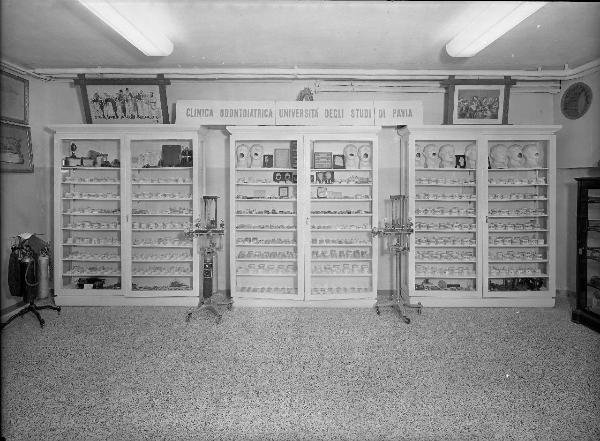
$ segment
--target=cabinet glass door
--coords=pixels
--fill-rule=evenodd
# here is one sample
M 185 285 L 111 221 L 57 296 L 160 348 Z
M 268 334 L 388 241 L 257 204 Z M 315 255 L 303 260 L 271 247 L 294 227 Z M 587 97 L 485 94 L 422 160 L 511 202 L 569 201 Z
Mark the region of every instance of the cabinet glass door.
M 303 232 L 298 227 L 298 188 L 298 171 L 300 138 L 260 137 L 263 139 L 240 139 L 232 136 L 232 167 L 234 171 L 232 178 L 233 205 L 231 209 L 231 220 L 234 225 L 231 237 L 232 268 L 231 287 L 233 295 L 239 297 L 302 300 L 304 296 L 302 280 L 299 276 L 302 270 L 299 260 L 301 253 Z
M 600 316 L 600 188 L 589 188 L 584 196 L 587 200 L 587 227 L 586 225 L 587 234 L 585 240 L 585 274 L 583 274 L 585 282 L 584 288 L 586 300 L 585 305 L 585 309 L 590 312 Z
M 194 264 L 193 239 L 185 236 L 185 232 L 191 225 L 196 215 L 195 187 L 194 183 L 197 179 L 194 174 L 193 139 L 136 139 L 130 141 L 130 176 L 131 248 L 130 252 L 131 274 L 131 295 L 171 296 L 194 295 L 194 273 L 200 270 Z
M 457 140 L 438 140 L 416 139 L 415 144 L 415 255 L 415 288 L 417 296 L 454 297 L 480 297 L 478 251 L 478 189 L 477 141 L 473 139 Z
M 313 300 L 365 298 L 375 298 L 377 288 L 375 259 L 377 242 L 372 235 L 372 228 L 377 225 L 376 156 L 377 152 L 375 139 L 344 139 L 332 137 L 308 138 L 305 142 L 305 149 L 308 154 L 304 161 L 309 169 L 310 207 L 309 219 L 310 231 L 310 249 L 306 250 L 307 297 Z
M 120 139 L 61 139 L 58 151 L 60 155 L 60 185 L 55 206 L 60 217 L 56 240 L 60 244 L 57 259 L 61 259 L 57 274 L 59 287 L 65 294 L 72 290 L 93 290 L 94 294 L 115 290 L 122 291 L 122 235 L 121 226 L 123 222 L 122 179 L 122 170 L 120 166 L 122 158 L 122 144 Z M 72 293 L 80 293 L 85 291 L 73 291 Z
M 486 257 L 487 297 L 523 296 L 525 292 L 549 292 L 549 286 L 549 184 L 549 147 L 547 141 L 522 140 L 489 140 L 487 148 L 489 163 L 487 174 L 488 219 L 487 226 L 488 254 Z

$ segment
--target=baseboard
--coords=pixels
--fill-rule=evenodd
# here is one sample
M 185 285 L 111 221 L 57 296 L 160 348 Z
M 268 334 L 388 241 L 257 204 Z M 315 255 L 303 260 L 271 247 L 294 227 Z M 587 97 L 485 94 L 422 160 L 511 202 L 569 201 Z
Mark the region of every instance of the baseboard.
M 0 311 L 0 321 L 3 323 L 8 320 L 11 316 L 18 312 L 21 309 L 27 305 L 21 300 L 15 304 L 1 310 Z

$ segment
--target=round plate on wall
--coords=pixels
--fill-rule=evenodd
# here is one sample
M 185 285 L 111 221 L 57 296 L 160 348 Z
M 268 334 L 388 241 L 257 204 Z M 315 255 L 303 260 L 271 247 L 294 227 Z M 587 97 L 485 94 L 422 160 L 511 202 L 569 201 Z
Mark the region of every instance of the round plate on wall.
M 584 83 L 578 82 L 568 87 L 563 96 L 561 102 L 561 112 L 566 118 L 574 120 L 579 118 L 587 112 L 592 102 L 592 92 L 590 87 Z

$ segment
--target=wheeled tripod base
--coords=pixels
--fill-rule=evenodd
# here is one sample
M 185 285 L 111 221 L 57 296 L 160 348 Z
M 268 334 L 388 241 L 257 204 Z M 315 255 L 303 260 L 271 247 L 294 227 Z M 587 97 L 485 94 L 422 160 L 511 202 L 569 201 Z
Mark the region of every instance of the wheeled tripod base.
M 227 308 L 227 310 L 231 310 L 233 303 L 233 299 L 229 298 L 224 301 L 218 302 L 213 302 L 212 297 L 208 298 L 202 298 L 199 302 L 198 306 L 194 309 L 188 312 L 186 318 L 186 322 L 189 322 L 194 312 L 196 312 L 205 309 L 207 310 L 216 316 L 216 323 L 219 324 L 221 320 L 223 315 L 216 307 L 225 305 Z
M 34 301 L 31 301 L 28 306 L 22 309 L 17 313 L 10 317 L 7 322 L 3 323 L 2 324 L 0 329 L 2 329 L 15 319 L 18 317 L 22 317 L 26 314 L 30 312 L 34 314 L 37 318 L 40 324 L 40 327 L 44 328 L 45 322 L 41 316 L 38 311 L 45 309 L 51 309 L 57 311 L 60 315 L 61 308 L 60 306 L 50 305 L 45 305 L 39 306 L 35 305 Z
M 421 314 L 422 305 L 420 303 L 416 305 L 412 305 L 403 303 L 402 298 L 399 294 L 394 293 L 391 299 L 383 302 L 377 301 L 375 305 L 375 310 L 378 316 L 381 313 L 380 308 L 387 307 L 391 307 L 400 317 L 406 324 L 410 324 L 411 322 L 410 318 L 406 316 L 404 312 L 404 308 L 416 309 L 417 314 Z

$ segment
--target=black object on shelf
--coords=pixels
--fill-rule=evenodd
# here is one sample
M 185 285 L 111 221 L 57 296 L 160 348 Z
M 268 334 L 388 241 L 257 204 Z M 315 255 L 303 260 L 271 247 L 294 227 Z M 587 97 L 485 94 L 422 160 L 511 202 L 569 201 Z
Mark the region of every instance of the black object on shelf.
M 576 286 L 576 307 L 572 312 L 572 321 L 594 330 L 600 333 L 600 317 L 599 308 L 589 304 L 589 296 L 600 295 L 600 274 L 588 274 L 588 260 L 594 260 L 597 248 L 588 246 L 588 234 L 597 244 L 600 240 L 600 223 L 589 218 L 588 206 L 593 203 L 597 203 L 599 199 L 597 195 L 591 196 L 589 190 L 600 190 L 600 178 L 576 178 L 578 185 L 577 216 L 577 260 L 576 271 L 577 275 Z

